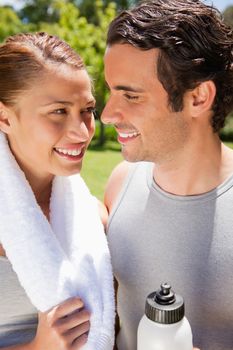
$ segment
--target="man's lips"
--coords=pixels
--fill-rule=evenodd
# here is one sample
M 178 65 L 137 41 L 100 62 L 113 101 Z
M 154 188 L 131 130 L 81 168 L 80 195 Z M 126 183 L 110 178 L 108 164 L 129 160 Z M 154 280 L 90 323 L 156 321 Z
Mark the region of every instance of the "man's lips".
M 140 134 L 140 133 L 136 131 L 126 132 L 117 131 L 118 133 L 118 142 L 121 143 L 126 143 L 133 140 L 139 136 Z

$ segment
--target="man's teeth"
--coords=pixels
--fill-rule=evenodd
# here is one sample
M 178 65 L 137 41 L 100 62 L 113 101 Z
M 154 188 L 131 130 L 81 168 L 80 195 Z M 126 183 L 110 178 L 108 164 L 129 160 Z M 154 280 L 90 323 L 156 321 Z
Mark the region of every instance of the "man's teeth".
M 56 149 L 58 152 L 63 154 L 66 155 L 76 156 L 80 155 L 82 150 L 80 149 L 69 150 L 65 149 L 57 148 Z
M 118 133 L 120 137 L 124 138 L 128 138 L 137 136 L 140 134 L 138 132 L 126 133 L 122 133 L 120 132 Z

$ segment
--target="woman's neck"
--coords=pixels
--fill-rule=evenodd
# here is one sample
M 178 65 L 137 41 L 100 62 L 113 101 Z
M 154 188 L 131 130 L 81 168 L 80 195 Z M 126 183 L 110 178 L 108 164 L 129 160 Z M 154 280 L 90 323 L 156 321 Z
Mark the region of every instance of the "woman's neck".
M 52 189 L 52 186 L 53 176 L 50 176 L 46 178 L 40 178 L 33 176 L 30 174 L 25 174 L 26 177 L 28 181 L 35 196 L 37 202 L 44 214 L 47 218 L 49 221 L 49 215 L 50 201 Z

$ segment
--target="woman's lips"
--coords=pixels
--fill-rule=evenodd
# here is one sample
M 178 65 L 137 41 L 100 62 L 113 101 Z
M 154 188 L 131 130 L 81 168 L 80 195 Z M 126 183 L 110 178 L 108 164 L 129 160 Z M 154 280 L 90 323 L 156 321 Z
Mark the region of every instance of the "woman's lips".
M 83 147 L 75 148 L 71 147 L 69 148 L 65 148 L 55 147 L 54 150 L 59 156 L 68 160 L 75 161 L 82 159 L 85 152 L 85 148 Z

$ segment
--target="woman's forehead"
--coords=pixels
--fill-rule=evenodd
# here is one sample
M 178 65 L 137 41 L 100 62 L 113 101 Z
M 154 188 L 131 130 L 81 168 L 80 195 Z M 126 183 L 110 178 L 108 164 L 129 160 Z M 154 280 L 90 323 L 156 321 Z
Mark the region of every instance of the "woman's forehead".
M 47 69 L 37 79 L 32 81 L 28 89 L 19 94 L 17 100 L 17 104 L 21 105 L 26 105 L 32 102 L 36 105 L 45 106 L 54 103 L 66 103 L 64 102 L 74 103 L 78 102 L 82 103 L 95 102 L 92 92 L 92 84 L 89 76 L 85 69 L 73 69 L 71 70 Z

